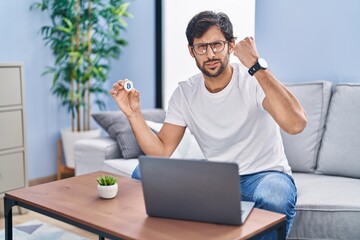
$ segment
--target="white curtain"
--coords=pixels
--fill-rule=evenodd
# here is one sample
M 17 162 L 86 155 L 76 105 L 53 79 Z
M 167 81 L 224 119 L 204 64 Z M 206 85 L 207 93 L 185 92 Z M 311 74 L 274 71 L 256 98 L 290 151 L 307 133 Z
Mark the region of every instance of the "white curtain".
M 189 21 L 195 14 L 201 11 L 208 10 L 219 12 L 223 12 L 227 14 L 232 22 L 234 30 L 234 36 L 236 36 L 238 41 L 247 36 L 254 36 L 255 32 L 255 0 L 224 0 L 220 1 L 216 0 L 183 0 L 179 1 L 167 0 L 163 0 L 163 68 L 163 103 L 164 109 L 167 109 L 169 99 L 177 86 L 178 82 L 183 81 L 195 74 L 199 72 L 194 60 L 189 54 L 187 46 L 187 41 L 185 33 L 186 28 Z M 232 55 L 231 62 L 239 61 Z

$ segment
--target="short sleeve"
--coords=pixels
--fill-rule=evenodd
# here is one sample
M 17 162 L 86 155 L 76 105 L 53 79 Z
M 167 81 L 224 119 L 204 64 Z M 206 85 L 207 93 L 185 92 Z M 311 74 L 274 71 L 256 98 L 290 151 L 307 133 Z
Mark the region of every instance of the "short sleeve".
M 182 112 L 182 108 L 183 102 L 182 104 L 183 99 L 181 91 L 181 88 L 178 86 L 175 90 L 171 97 L 169 101 L 168 108 L 166 112 L 166 117 L 164 122 L 170 123 L 175 125 L 184 126 L 185 128 L 186 124 L 185 119 L 184 120 Z
M 263 102 L 266 96 L 264 92 L 256 78 L 248 73 L 248 68 L 241 64 L 238 64 L 233 67 L 237 67 L 239 72 L 239 83 L 239 87 L 243 93 L 247 98 L 246 100 L 250 102 L 251 104 L 255 104 L 258 109 L 264 111 L 266 110 L 263 107 Z

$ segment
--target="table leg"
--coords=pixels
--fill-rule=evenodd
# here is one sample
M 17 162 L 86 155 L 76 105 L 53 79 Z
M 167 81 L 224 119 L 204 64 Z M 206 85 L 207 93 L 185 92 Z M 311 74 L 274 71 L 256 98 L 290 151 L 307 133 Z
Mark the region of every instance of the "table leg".
M 5 197 L 4 198 L 4 211 L 5 229 L 5 240 L 12 240 L 13 238 L 12 213 L 12 208 L 15 204 L 14 201 L 10 200 Z
M 277 230 L 277 232 L 278 240 L 281 240 L 286 239 L 286 221 L 282 224 L 281 225 Z
M 99 240 L 106 240 L 105 236 L 109 237 L 107 238 L 123 240 L 124 239 L 114 237 L 103 232 L 92 228 L 89 226 L 79 223 L 80 222 L 70 220 L 55 213 L 38 208 L 35 206 L 29 205 L 21 201 L 16 201 L 6 197 L 6 193 L 4 199 L 3 197 L 4 207 L 5 232 L 5 240 L 13 240 L 13 224 L 12 213 L 13 215 L 12 208 L 15 206 L 20 206 L 25 208 L 55 219 L 62 221 L 66 223 L 71 224 L 78 227 L 96 234 L 99 234 Z

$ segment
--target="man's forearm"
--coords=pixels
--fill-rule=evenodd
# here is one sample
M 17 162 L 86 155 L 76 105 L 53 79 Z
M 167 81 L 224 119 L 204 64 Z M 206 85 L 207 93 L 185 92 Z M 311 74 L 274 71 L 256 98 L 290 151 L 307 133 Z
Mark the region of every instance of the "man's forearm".
M 291 134 L 295 134 L 301 132 L 305 128 L 306 124 L 306 115 L 301 105 L 294 95 L 283 85 L 276 78 L 269 69 L 257 71 L 254 76 L 255 76 L 263 90 L 266 96 L 263 104 L 264 108 L 268 111 L 283 130 Z
M 136 138 L 140 147 L 145 154 L 148 155 L 162 156 L 166 156 L 164 144 L 161 141 L 148 126 L 145 121 L 141 112 L 139 111 L 135 112 L 128 118 L 133 131 Z

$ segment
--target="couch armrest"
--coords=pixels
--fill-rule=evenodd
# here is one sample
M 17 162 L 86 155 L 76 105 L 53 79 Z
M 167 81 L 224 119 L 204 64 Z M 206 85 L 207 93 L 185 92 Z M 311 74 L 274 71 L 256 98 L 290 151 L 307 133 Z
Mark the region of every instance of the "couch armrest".
M 74 144 L 75 160 L 75 175 L 80 175 L 88 173 L 103 170 L 104 160 L 108 159 L 121 158 L 122 156 L 118 143 L 110 137 L 106 136 L 108 137 L 103 137 L 87 139 L 82 140 L 78 141 Z

